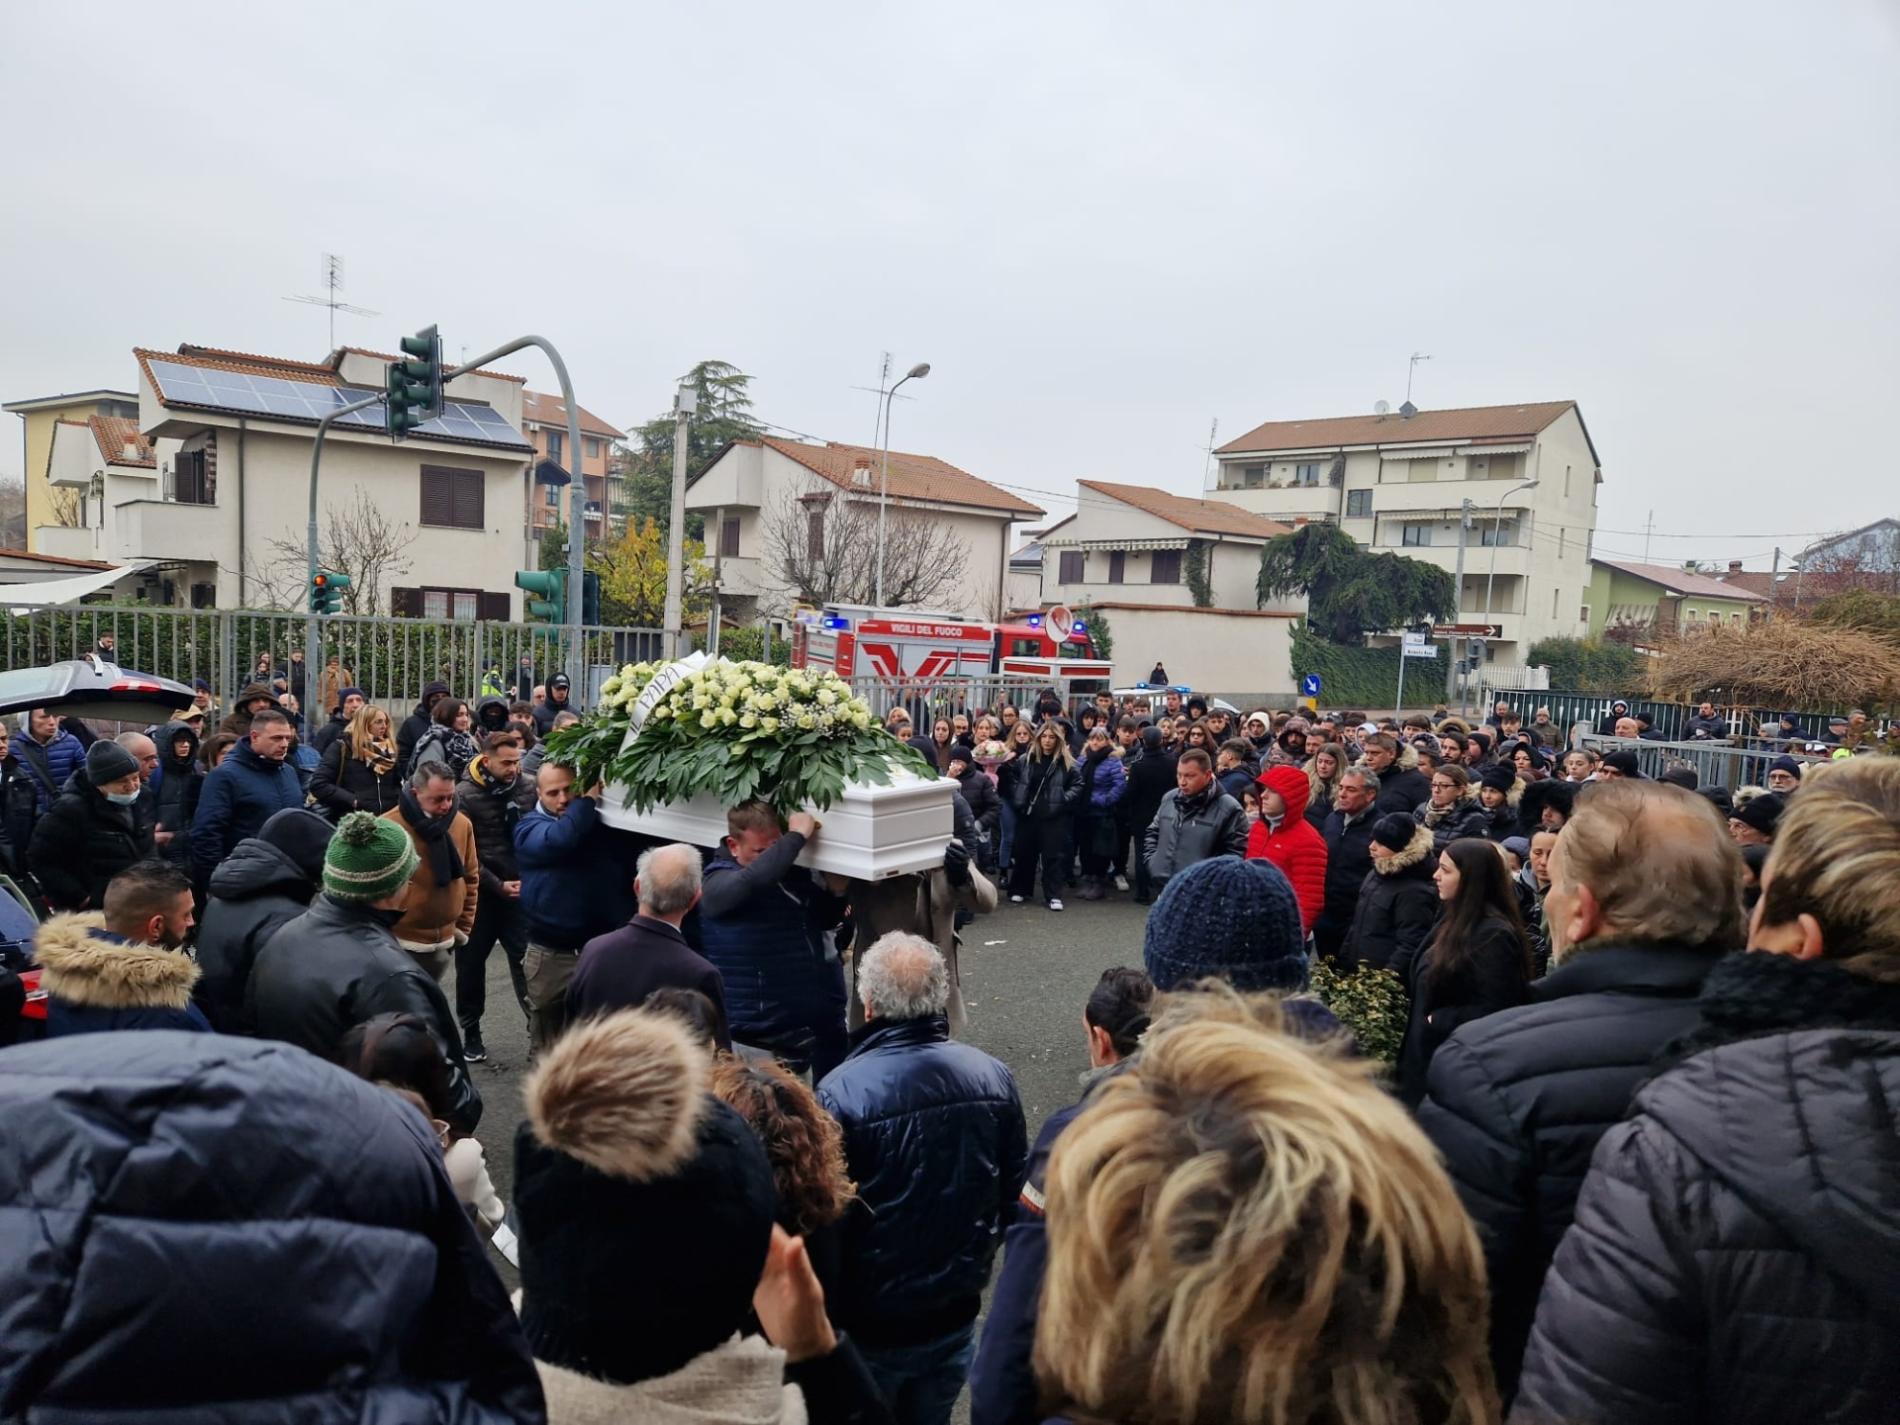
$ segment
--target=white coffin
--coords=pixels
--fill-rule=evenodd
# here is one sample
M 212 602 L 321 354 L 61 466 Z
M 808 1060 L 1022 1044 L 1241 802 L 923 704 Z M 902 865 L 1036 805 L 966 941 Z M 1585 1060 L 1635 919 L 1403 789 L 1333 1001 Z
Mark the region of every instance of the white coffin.
M 808 807 L 822 827 L 798 859 L 801 866 L 869 881 L 940 866 L 953 833 L 952 798 L 958 784 L 949 779 L 927 779 L 896 770 L 889 785 L 849 784 L 838 802 L 822 813 Z M 716 847 L 726 834 L 725 807 L 713 796 L 703 794 L 685 802 L 662 805 L 641 813 L 625 802 L 623 793 L 609 786 L 602 795 L 601 817 L 609 826 L 704 847 Z

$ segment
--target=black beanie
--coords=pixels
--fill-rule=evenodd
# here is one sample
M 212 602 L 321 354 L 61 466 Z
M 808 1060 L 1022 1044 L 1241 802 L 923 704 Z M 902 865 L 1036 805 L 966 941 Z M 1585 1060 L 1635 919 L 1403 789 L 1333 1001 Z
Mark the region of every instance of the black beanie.
M 1508 794 L 1517 781 L 1517 774 L 1514 767 L 1507 763 L 1495 763 L 1485 767 L 1480 778 L 1480 785 Z
M 88 779 L 95 788 L 139 773 L 139 764 L 132 754 L 116 742 L 109 739 L 98 739 L 87 749 L 84 760 Z
M 588 1021 L 571 1029 L 548 1051 L 522 1090 L 527 1113 L 516 1134 L 515 1204 L 520 1226 L 521 1325 L 537 1360 L 624 1385 L 669 1374 L 744 1329 L 769 1247 L 777 1203 L 772 1171 L 760 1141 L 744 1119 L 709 1093 L 707 1056 L 677 1017 L 631 1010 Z
M 295 807 L 281 809 L 270 816 L 257 833 L 258 838 L 285 854 L 313 885 L 320 883 L 323 875 L 325 854 L 335 828 L 324 816 L 308 808 Z
M 1408 814 L 1394 812 L 1381 817 L 1373 827 L 1371 839 L 1388 850 L 1401 853 L 1409 846 L 1419 824 Z
M 1617 772 L 1626 778 L 1640 779 L 1644 777 L 1636 751 L 1628 749 L 1620 749 L 1605 755 L 1602 760 L 1603 765 Z
M 1286 876 L 1268 861 L 1224 856 L 1198 862 L 1170 878 L 1151 910 L 1144 932 L 1144 966 L 1157 989 L 1166 992 L 1186 987 L 1204 978 L 1220 978 L 1242 992 L 1302 989 L 1307 977 L 1302 923 L 1297 898 Z
M 1731 819 L 1736 820 L 1764 835 L 1772 838 L 1785 805 L 1783 800 L 1778 794 L 1768 793 L 1754 798 L 1729 812 Z

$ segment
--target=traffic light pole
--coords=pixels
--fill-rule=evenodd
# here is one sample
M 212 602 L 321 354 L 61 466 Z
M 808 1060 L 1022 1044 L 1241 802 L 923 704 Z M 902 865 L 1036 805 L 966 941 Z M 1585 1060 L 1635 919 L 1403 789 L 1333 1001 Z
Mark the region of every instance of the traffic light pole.
M 319 564 L 319 525 L 318 502 L 320 460 L 325 438 L 334 420 L 346 415 L 384 402 L 388 398 L 385 391 L 330 411 L 319 420 L 313 441 L 308 497 L 307 568 L 304 584 L 306 603 L 310 601 Z M 309 606 L 306 613 L 305 647 L 306 679 L 304 697 L 308 698 L 312 689 L 321 687 L 319 615 L 314 606 Z M 322 709 L 316 715 L 306 706 L 303 711 L 306 730 L 322 723 L 312 721 L 313 716 L 327 717 L 329 709 Z
M 1472 525 L 1473 501 L 1466 499 L 1461 503 L 1456 560 L 1454 607 L 1451 624 L 1458 625 L 1465 563 L 1466 541 Z M 1446 701 L 1448 705 L 1457 691 L 1459 635 L 1453 633 L 1447 640 Z
M 572 479 L 568 527 L 570 552 L 568 563 L 570 645 L 566 669 L 571 683 L 570 697 L 579 702 L 584 695 L 585 658 L 580 627 L 584 596 L 585 513 L 584 472 Z M 574 395 L 567 368 L 554 346 L 543 337 L 529 334 L 443 372 L 442 384 L 531 346 L 546 354 L 558 379 L 566 411 L 567 447 L 577 468 L 584 459 Z M 308 499 L 306 592 L 312 587 L 319 561 L 318 507 L 320 459 L 325 438 L 334 419 L 385 401 L 388 393 L 380 392 L 329 412 L 319 420 L 313 443 Z M 306 619 L 306 665 L 310 679 L 320 679 L 318 616 L 313 608 Z

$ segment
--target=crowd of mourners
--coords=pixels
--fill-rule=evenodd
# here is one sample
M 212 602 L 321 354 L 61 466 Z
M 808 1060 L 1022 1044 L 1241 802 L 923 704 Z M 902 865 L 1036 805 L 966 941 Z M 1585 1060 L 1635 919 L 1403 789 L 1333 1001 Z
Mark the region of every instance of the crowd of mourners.
M 328 720 L 303 722 L 304 670 L 266 658 L 224 711 L 206 687 L 169 723 L 109 738 L 40 710 L 0 737 L 0 868 L 43 914 L 30 967 L 1 970 L 0 1072 L 0 1420 L 947 1421 L 965 1390 L 975 1425 L 1254 1421 L 1346 1425 L 1475 1422 L 1887 1421 L 1900 1393 L 1900 759 L 1788 749 L 1732 790 L 1639 756 L 1627 705 L 1605 709 L 1600 754 L 1538 710 L 1375 719 L 1235 708 L 1179 690 L 988 708 L 903 698 L 885 724 L 954 782 L 954 834 L 940 867 L 869 884 L 799 866 L 822 821 L 757 800 L 730 809 L 719 847 L 662 844 L 614 829 L 544 739 L 573 716 L 565 678 L 487 676 L 473 704 L 432 683 L 412 711 L 383 709 L 332 664 L 313 687 Z M 1069 893 L 1150 907 L 1076 1011 L 1089 1070 L 1033 1137 L 1011 1068 L 967 1042 L 958 930 L 1004 902 L 1060 909 Z M 503 1203 L 481 1138 L 483 1019 L 519 1015 L 534 1053 Z M 1318 970 L 1393 987 L 1401 1042 L 1382 1056 L 1311 987 Z M 486 963 L 503 947 L 511 1002 L 487 1004 Z

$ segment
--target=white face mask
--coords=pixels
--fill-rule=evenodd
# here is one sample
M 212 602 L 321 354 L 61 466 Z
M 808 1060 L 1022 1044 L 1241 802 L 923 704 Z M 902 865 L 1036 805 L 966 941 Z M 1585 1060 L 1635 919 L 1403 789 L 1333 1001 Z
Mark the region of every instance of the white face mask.
M 137 802 L 140 793 L 135 792 L 110 792 L 104 793 L 107 800 L 116 805 L 131 805 Z

